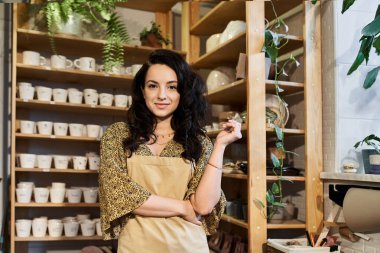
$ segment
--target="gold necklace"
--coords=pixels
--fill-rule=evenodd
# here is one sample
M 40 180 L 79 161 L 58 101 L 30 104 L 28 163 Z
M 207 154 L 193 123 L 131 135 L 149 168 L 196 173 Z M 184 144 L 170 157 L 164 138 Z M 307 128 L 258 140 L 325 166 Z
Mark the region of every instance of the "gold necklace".
M 165 139 L 166 137 L 170 138 L 175 135 L 173 134 L 176 132 L 171 132 L 167 134 L 161 134 L 155 133 L 153 134 L 157 136 L 157 138 L 160 138 Z
M 174 136 L 175 132 L 171 132 L 167 134 L 159 134 L 155 133 L 153 134 L 157 137 L 155 141 L 155 142 L 150 143 L 147 145 L 151 145 L 156 144 L 161 146 L 166 144 L 170 142 L 171 141 L 173 136 Z M 163 142 L 159 143 L 158 140 L 159 139 L 167 139 L 168 137 L 169 139 Z

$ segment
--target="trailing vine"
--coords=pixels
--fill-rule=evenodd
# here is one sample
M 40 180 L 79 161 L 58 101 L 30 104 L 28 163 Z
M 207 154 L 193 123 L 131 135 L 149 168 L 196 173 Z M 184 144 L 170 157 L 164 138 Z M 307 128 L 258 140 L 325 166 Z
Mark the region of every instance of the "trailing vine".
M 285 122 L 281 121 L 284 117 L 280 109 L 280 123 L 275 123 L 279 121 L 273 120 L 273 114 L 267 110 L 266 113 L 267 117 L 275 130 L 276 136 L 275 145 L 277 152 L 281 156 L 278 158 L 275 154 L 271 153 L 270 156 L 273 167 L 273 173 L 279 178 L 271 184 L 266 193 L 266 206 L 262 200 L 255 200 L 261 210 L 263 215 L 265 216 L 265 208 L 267 208 L 269 212 L 266 216 L 267 218 L 271 218 L 279 209 L 285 207 L 286 203 L 283 203 L 283 181 L 291 181 L 283 177 L 284 155 L 290 153 L 297 155 L 293 152 L 286 150 L 285 145 L 284 133 L 282 130 Z M 286 36 L 288 33 L 288 27 L 284 21 L 278 17 L 272 1 L 271 2 L 273 10 L 275 15 L 275 19 L 272 25 L 267 24 L 265 32 L 265 40 L 263 50 L 270 59 L 275 68 L 274 84 L 275 86 L 275 95 L 279 102 L 280 106 L 283 105 L 287 108 L 287 104 L 281 96 L 281 94 L 284 90 L 280 86 L 279 81 L 281 76 L 288 76 L 285 70 L 287 65 L 294 63 L 297 67 L 301 64 L 291 55 L 284 62 L 280 68 L 278 58 L 279 50 L 287 44 L 288 40 Z M 282 28 L 285 33 L 280 33 Z

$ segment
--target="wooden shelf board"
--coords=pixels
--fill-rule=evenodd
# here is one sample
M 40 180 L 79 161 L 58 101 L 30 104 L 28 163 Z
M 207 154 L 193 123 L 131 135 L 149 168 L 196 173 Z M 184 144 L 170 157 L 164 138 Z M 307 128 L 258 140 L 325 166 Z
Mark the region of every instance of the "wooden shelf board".
M 222 33 L 230 20 L 246 20 L 245 13 L 246 13 L 245 6 L 245 1 L 223 1 L 217 5 L 190 28 L 190 33 L 194 35 L 211 35 L 217 33 Z M 275 0 L 274 3 L 276 11 L 279 16 L 303 3 L 302 0 L 294 0 L 290 1 L 282 0 Z M 275 18 L 270 0 L 265 3 L 265 13 L 266 19 L 270 21 Z
M 247 180 L 248 176 L 245 174 L 231 174 L 233 173 L 229 174 L 223 173 L 222 177 L 223 176 L 225 178 L 231 178 L 238 179 Z
M 304 135 L 304 130 L 300 129 L 296 129 L 284 128 L 282 129 L 283 133 L 284 133 L 288 135 Z M 217 130 L 213 131 L 208 131 L 207 134 L 210 138 L 213 138 L 217 136 L 220 131 L 221 130 Z M 245 137 L 247 133 L 247 129 L 245 124 L 243 124 L 241 129 L 243 137 Z M 268 134 L 273 134 L 275 133 L 274 128 L 266 128 L 267 135 Z
M 225 66 L 236 67 L 238 59 L 240 53 L 246 52 L 246 33 L 244 32 L 231 39 L 220 45 L 213 50 L 199 57 L 195 62 L 191 63 L 194 68 L 206 68 L 210 69 L 215 68 L 219 66 Z M 303 42 L 301 37 L 290 35 L 284 37 L 289 39 L 286 45 L 282 47 L 279 51 L 279 55 L 285 54 L 299 48 L 303 47 Z M 281 40 L 284 44 L 285 39 Z
M 15 168 L 16 173 L 17 172 L 22 172 L 41 173 L 65 173 L 84 174 L 98 174 L 98 171 L 96 170 L 88 170 L 90 169 L 82 170 L 75 170 L 71 168 L 65 169 L 58 169 L 52 168 L 48 169 L 32 168 L 33 169 L 25 168 L 20 168 L 19 167 Z
M 75 104 L 59 102 L 50 101 L 50 102 L 34 100 L 23 100 L 18 98 L 16 101 L 16 107 L 19 108 L 33 109 L 42 110 L 54 111 L 67 112 L 71 112 L 75 111 L 76 113 L 95 114 L 118 116 L 122 116 L 126 115 L 127 108 L 123 108 L 114 106 L 105 106 L 97 105 L 93 106 L 85 104 Z
M 224 214 L 223 214 L 221 219 L 224 221 L 228 222 L 235 225 L 248 229 L 248 223 L 246 221 L 234 218 L 234 217 Z
M 305 177 L 301 176 L 284 176 L 282 177 L 286 180 L 295 181 L 305 181 Z M 266 177 L 268 181 L 274 181 L 278 180 L 279 177 L 277 176 L 268 176 Z
M 357 185 L 377 186 L 377 188 L 380 184 L 380 175 L 372 174 L 361 174 L 351 173 L 321 172 L 320 174 L 320 178 L 329 183 L 347 183 Z
M 15 237 L 15 241 L 23 242 L 36 241 L 67 241 L 86 240 L 103 240 L 102 236 L 88 236 L 76 235 L 78 236 L 69 237 L 65 236 L 55 237 L 48 236 L 42 237 Z
M 190 28 L 190 33 L 194 35 L 209 35 L 217 33 L 222 33 L 230 20 L 245 20 L 245 1 L 222 1 L 204 16 L 195 24 Z
M 66 203 L 68 202 L 60 203 L 49 203 L 51 202 L 45 203 L 37 203 L 33 202 L 29 203 L 17 203 L 16 201 L 15 206 L 18 207 L 99 207 L 99 203 Z
M 173 6 L 178 2 L 180 1 L 176 0 L 150 0 L 149 3 L 143 4 L 142 5 L 141 0 L 129 0 L 125 3 L 119 3 L 118 6 L 133 9 L 145 11 L 154 12 L 166 12 L 170 11 Z
M 63 34 L 56 34 L 54 38 L 56 45 L 57 51 L 61 54 L 65 55 L 86 56 L 90 55 L 98 59 L 102 59 L 102 50 L 105 40 L 95 39 L 86 39 L 74 36 Z M 40 31 L 18 28 L 17 31 L 17 38 L 18 50 L 30 50 L 42 52 L 47 52 L 52 54 L 48 34 Z M 126 44 L 124 47 L 125 59 L 135 64 L 139 63 L 143 63 L 146 61 L 149 54 L 157 48 L 142 46 L 135 46 Z M 186 55 L 186 53 L 181 51 L 175 51 L 182 55 Z M 143 5 L 149 6 L 151 3 Z
M 268 223 L 267 226 L 268 229 L 304 229 L 306 228 L 306 224 L 304 222 L 297 220 L 284 220 L 283 223 L 280 224 Z
M 246 86 L 246 80 L 242 79 L 244 80 L 239 80 L 229 84 L 221 86 L 216 89 L 209 91 L 207 95 L 208 101 L 212 104 L 235 105 L 242 105 L 246 104 L 247 99 Z M 282 93 L 282 95 L 287 95 L 296 93 L 300 92 L 304 90 L 304 84 L 302 83 L 279 81 L 278 83 L 281 88 L 285 90 Z M 266 93 L 275 94 L 275 80 L 266 80 Z M 233 94 L 233 96 L 230 95 Z
M 38 66 L 26 65 L 21 63 L 17 63 L 17 75 L 19 79 L 29 79 L 49 81 L 53 82 L 70 83 L 79 83 L 84 85 L 91 86 L 91 88 L 101 87 L 118 88 L 123 88 L 130 92 L 132 88 L 132 83 L 133 79 L 132 76 L 122 75 L 109 74 L 97 72 L 92 72 L 76 70 L 64 69 L 52 69 L 48 67 L 42 67 Z
M 95 142 L 99 142 L 100 140 L 96 138 L 84 137 L 63 136 L 50 135 L 34 134 L 30 134 L 16 133 L 16 138 L 23 139 L 39 139 L 43 140 L 47 139 L 54 140 L 76 141 L 82 141 Z

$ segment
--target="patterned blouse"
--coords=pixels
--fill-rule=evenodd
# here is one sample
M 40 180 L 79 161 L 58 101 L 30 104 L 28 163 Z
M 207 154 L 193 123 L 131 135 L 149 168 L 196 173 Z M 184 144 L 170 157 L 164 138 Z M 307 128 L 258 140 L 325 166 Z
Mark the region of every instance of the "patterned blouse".
M 123 142 L 129 135 L 129 130 L 127 124 L 123 122 L 119 122 L 110 126 L 102 137 L 100 149 L 100 153 L 101 161 L 99 173 L 99 189 L 101 225 L 104 238 L 106 240 L 118 238 L 123 228 L 130 218 L 134 217 L 132 211 L 142 205 L 149 197 L 151 193 L 131 179 L 128 175 L 126 165 L 127 156 L 124 151 L 123 146 Z M 195 193 L 213 148 L 211 140 L 207 137 L 202 137 L 202 144 L 203 150 L 201 156 L 196 165 L 193 176 L 189 182 L 186 194 L 185 199 L 189 199 L 190 195 Z M 223 213 L 226 199 L 222 191 L 220 200 L 214 208 L 211 213 L 203 217 L 202 222 L 202 226 L 207 235 L 215 233 L 222 214 Z M 164 157 L 180 157 L 183 150 L 182 145 L 172 140 L 165 147 L 159 156 Z M 153 155 L 148 146 L 143 143 L 134 153 L 138 155 L 149 156 Z

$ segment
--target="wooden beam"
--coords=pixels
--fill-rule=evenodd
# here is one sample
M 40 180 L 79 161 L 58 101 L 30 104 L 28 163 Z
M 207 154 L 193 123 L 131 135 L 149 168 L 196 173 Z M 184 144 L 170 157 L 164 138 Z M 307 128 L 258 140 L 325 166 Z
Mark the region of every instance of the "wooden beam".
M 323 169 L 322 136 L 322 94 L 321 71 L 321 48 L 320 3 L 314 5 L 309 1 L 304 1 L 304 17 L 305 21 L 304 28 L 304 43 L 305 67 L 304 71 L 305 83 L 305 149 L 306 202 L 306 227 L 309 232 L 315 233 L 319 232 L 323 226 L 323 184 L 319 176 Z
M 173 16 L 171 11 L 166 12 L 168 13 L 158 12 L 155 13 L 156 18 L 156 22 L 161 28 L 162 34 L 165 38 L 167 37 L 172 42 L 173 40 L 173 33 L 172 20 Z M 168 45 L 163 45 L 163 47 L 168 49 L 172 49 L 172 43 L 171 43 Z
M 190 3 L 188 2 L 182 2 L 182 7 L 181 26 L 181 51 L 183 51 L 187 52 L 186 59 L 189 63 L 190 61 L 190 53 L 189 55 L 190 49 Z
M 263 246 L 267 240 L 267 231 L 266 208 L 260 208 L 255 201 L 259 201 L 266 203 L 266 130 L 265 119 L 265 57 L 261 47 L 264 43 L 265 17 L 264 5 L 265 1 L 259 0 L 257 1 L 246 1 L 247 40 L 246 53 L 248 58 L 247 75 L 247 109 L 248 123 L 247 127 L 248 157 L 249 170 L 248 177 L 248 206 L 249 218 L 248 222 L 249 226 L 248 235 L 248 252 L 253 253 L 263 253 Z
M 190 61 L 191 63 L 195 61 L 199 58 L 200 54 L 200 40 L 199 36 L 190 35 L 190 47 L 190 51 L 188 51 L 190 55 Z M 189 12 L 190 18 L 190 22 L 189 29 L 197 22 L 200 18 L 200 2 L 191 2 L 190 5 L 190 14 Z M 190 34 L 190 30 L 189 30 L 189 34 Z

